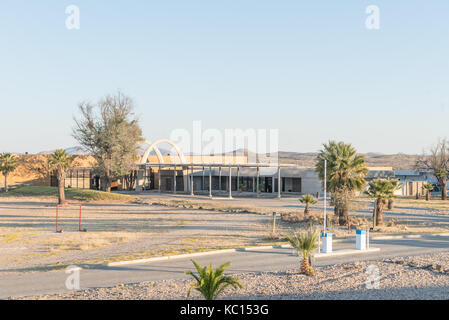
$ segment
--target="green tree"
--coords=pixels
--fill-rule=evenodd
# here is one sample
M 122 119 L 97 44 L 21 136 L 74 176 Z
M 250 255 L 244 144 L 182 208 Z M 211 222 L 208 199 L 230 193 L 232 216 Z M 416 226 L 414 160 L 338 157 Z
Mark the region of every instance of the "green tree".
M 225 270 L 232 264 L 229 262 L 225 263 L 220 266 L 215 270 L 212 269 L 212 264 L 209 265 L 209 267 L 201 267 L 199 264 L 192 260 L 192 262 L 197 270 L 198 274 L 194 274 L 194 273 L 190 271 L 186 271 L 185 274 L 190 275 L 195 279 L 195 283 L 191 285 L 186 296 L 189 297 L 192 289 L 194 289 L 200 292 L 206 300 L 215 300 L 220 293 L 229 286 L 231 286 L 236 289 L 237 288 L 242 288 L 242 284 L 240 280 L 234 277 L 224 275 Z
M 7 194 L 8 191 L 8 177 L 17 167 L 18 166 L 16 158 L 11 154 L 9 153 L 4 153 L 0 155 L 0 171 L 4 176 L 4 185 L 5 185 L 4 189 Z
M 110 192 L 113 179 L 126 175 L 135 168 L 135 163 L 137 159 L 138 146 L 139 142 L 143 141 L 141 128 L 139 127 L 138 122 L 133 113 L 134 104 L 132 99 L 118 92 L 116 95 L 108 95 L 100 101 L 96 106 L 89 103 L 80 103 L 79 108 L 81 113 L 81 117 L 75 120 L 75 127 L 73 130 L 73 136 L 97 161 L 97 169 L 102 179 L 102 189 L 108 192 Z
M 296 233 L 286 235 L 286 238 L 293 248 L 297 250 L 302 256 L 301 269 L 301 273 L 309 276 L 314 275 L 314 271 L 310 263 L 310 259 L 314 252 L 318 247 L 317 243 L 318 233 L 315 231 L 310 231 L 306 232 L 300 232 L 302 233 L 294 232 Z
M 397 180 L 383 179 L 379 178 L 373 180 L 369 183 L 368 190 L 364 192 L 371 198 L 375 199 L 375 206 L 373 216 L 374 225 L 377 226 L 383 225 L 383 213 L 385 205 L 390 199 L 394 198 L 394 192 L 401 188 L 402 184 Z
M 324 144 L 322 149 L 317 157 L 316 166 L 316 171 L 324 184 L 324 167 L 325 159 L 327 162 L 327 189 L 331 194 L 334 207 L 335 213 L 339 218 L 339 223 L 342 227 L 348 223 L 349 213 L 349 204 L 355 195 L 357 191 L 362 191 L 366 183 L 365 177 L 368 172 L 363 156 L 357 154 L 355 149 L 352 145 L 341 142 L 330 141 L 328 144 Z
M 426 201 L 430 201 L 431 199 L 431 192 L 434 188 L 434 186 L 430 183 L 425 183 L 423 186 L 423 187 L 426 191 Z
M 438 181 L 438 184 L 441 189 L 441 194 L 442 200 L 447 200 L 447 185 L 449 173 L 449 142 L 445 139 L 438 141 L 436 146 L 430 148 L 430 155 L 424 155 L 419 158 L 416 163 L 416 168 L 421 169 L 425 169 L 431 171 Z
M 309 194 L 305 194 L 298 200 L 302 203 L 305 204 L 304 214 L 307 215 L 310 213 L 310 209 L 309 206 L 317 203 L 317 202 L 313 196 L 314 195 Z
M 59 149 L 49 156 L 49 162 L 50 168 L 56 172 L 58 183 L 58 203 L 63 205 L 66 201 L 65 196 L 65 178 L 67 169 L 69 168 L 73 160 L 73 157 L 69 156 L 64 149 Z

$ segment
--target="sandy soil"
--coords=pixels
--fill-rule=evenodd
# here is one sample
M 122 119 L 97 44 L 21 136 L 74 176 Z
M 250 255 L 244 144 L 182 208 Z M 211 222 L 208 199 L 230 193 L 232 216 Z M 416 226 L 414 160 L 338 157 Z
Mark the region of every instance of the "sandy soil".
M 269 201 L 268 205 L 254 199 L 250 199 L 237 202 L 215 200 L 211 201 L 152 196 L 148 195 L 133 203 L 83 203 L 83 212 L 82 227 L 89 230 L 85 233 L 77 232 L 77 208 L 61 210 L 61 227 L 65 229 L 63 233 L 55 233 L 55 198 L 0 196 L 0 273 L 13 270 L 22 272 L 59 269 L 71 264 L 90 264 L 211 250 L 278 243 L 277 237 L 290 231 L 309 227 L 309 220 L 298 223 L 282 222 L 278 218 L 276 235 L 271 235 L 272 211 L 298 214 L 304 210 L 297 205 L 297 199 L 286 199 L 282 208 L 274 210 Z M 386 219 L 386 226 L 378 230 L 376 234 L 391 233 L 409 233 L 448 232 L 449 222 L 428 218 L 433 216 L 422 211 L 421 220 L 397 219 L 389 226 L 391 219 Z M 336 236 L 345 237 L 351 233 L 336 231 Z M 367 221 L 364 217 L 358 227 L 368 227 Z M 311 222 L 318 224 L 318 218 Z M 317 212 L 316 218 L 322 214 Z M 273 203 L 279 204 L 279 199 Z
M 271 217 L 247 213 L 221 213 L 214 211 L 177 208 L 141 203 L 89 203 L 83 204 L 82 228 L 87 228 L 88 232 L 77 232 L 78 208 L 61 210 L 60 228 L 64 229 L 63 233 L 55 233 L 55 204 L 53 198 L 21 197 L 2 197 L 0 201 L 0 272 L 13 269 L 17 271 L 33 271 L 60 268 L 70 264 L 97 263 L 192 252 L 260 244 L 268 242 L 267 238 L 270 229 Z M 286 232 L 283 227 L 279 225 L 278 232 Z

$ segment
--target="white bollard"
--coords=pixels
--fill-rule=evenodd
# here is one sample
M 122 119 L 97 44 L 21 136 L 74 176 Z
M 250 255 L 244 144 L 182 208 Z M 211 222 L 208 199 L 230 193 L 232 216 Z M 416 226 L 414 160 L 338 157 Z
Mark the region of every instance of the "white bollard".
M 370 247 L 369 230 L 367 230 L 367 234 L 366 238 L 367 238 L 366 244 L 366 248 L 369 249 Z
M 356 230 L 356 249 L 359 250 L 365 250 L 367 249 L 366 244 L 367 243 L 366 230 Z
M 321 253 L 321 238 L 319 235 L 318 240 L 318 253 Z
M 325 253 L 331 253 L 332 251 L 332 233 L 328 232 L 322 232 L 321 237 L 322 235 L 322 252 Z

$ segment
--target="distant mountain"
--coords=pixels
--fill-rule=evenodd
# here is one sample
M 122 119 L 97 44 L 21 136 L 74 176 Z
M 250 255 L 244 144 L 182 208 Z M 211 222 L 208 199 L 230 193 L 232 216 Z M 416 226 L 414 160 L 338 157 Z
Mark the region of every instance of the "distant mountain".
M 417 159 L 421 156 L 417 155 L 397 154 L 390 155 L 377 152 L 371 152 L 364 154 L 362 154 L 365 158 L 368 167 L 392 167 L 396 170 L 403 169 L 407 170 L 414 169 Z M 295 164 L 300 166 L 311 167 L 315 166 L 315 163 L 318 153 L 314 152 L 308 152 L 304 153 L 285 151 L 278 151 L 278 158 L 280 164 Z M 234 151 L 237 154 L 251 155 L 254 159 L 254 153 L 245 149 L 241 149 Z M 257 156 L 259 159 L 264 157 Z M 232 152 L 226 153 L 231 155 Z
M 143 143 L 139 145 L 138 150 L 138 155 L 143 156 L 144 153 L 147 149 L 149 147 L 148 144 Z M 176 154 L 176 152 L 174 149 L 172 150 L 164 148 L 162 148 L 158 146 L 159 151 L 160 149 L 161 154 L 165 156 L 166 155 Z M 153 149 L 150 153 L 150 155 L 156 155 L 155 151 Z
M 362 154 L 365 158 L 367 166 L 372 167 L 392 167 L 396 170 L 403 169 L 409 170 L 414 169 L 417 159 L 421 156 L 417 155 L 397 154 L 392 154 L 390 155 L 378 153 L 370 153 Z M 279 151 L 279 163 L 291 163 L 311 167 L 315 165 L 315 160 L 318 153 L 305 153 L 289 152 L 285 152 Z
M 368 167 L 393 167 L 393 169 L 397 170 L 401 169 L 406 170 L 414 169 L 416 161 L 421 156 L 417 155 L 410 155 L 401 153 L 388 155 L 377 152 L 370 152 L 362 155 L 364 155 Z M 316 157 L 319 154 L 315 152 L 308 152 L 304 153 L 287 151 L 279 151 L 278 155 L 279 163 L 284 164 L 295 164 L 307 167 L 312 167 L 315 165 Z M 253 152 L 246 149 L 239 149 L 232 152 L 224 153 L 227 155 L 231 154 L 242 155 L 246 155 L 250 159 L 258 159 L 259 162 L 264 162 L 265 155 L 257 155 Z M 65 149 L 68 154 L 73 155 L 88 155 L 89 153 L 83 150 L 83 148 L 79 146 L 71 147 Z M 177 154 L 176 153 L 175 149 L 158 148 L 163 155 Z M 138 152 L 142 156 L 148 146 L 149 145 L 143 144 L 139 146 Z M 54 152 L 54 150 L 41 152 L 38 154 L 49 154 Z M 154 150 L 149 155 L 155 155 Z
M 89 153 L 79 146 L 74 146 L 76 147 L 71 147 L 64 149 L 68 155 L 89 155 Z M 56 149 L 54 150 L 48 151 L 44 151 L 37 153 L 40 154 L 44 155 L 47 154 L 53 154 Z

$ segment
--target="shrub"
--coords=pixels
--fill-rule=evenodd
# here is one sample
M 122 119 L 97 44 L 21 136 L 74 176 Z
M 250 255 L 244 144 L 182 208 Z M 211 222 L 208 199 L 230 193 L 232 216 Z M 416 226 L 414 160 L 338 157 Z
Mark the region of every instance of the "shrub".
M 186 296 L 189 297 L 192 289 L 194 289 L 200 292 L 206 300 L 215 300 L 218 295 L 225 289 L 229 286 L 231 286 L 236 289 L 237 288 L 242 288 L 242 285 L 239 279 L 234 277 L 228 276 L 224 276 L 224 271 L 232 264 L 229 262 L 225 263 L 220 266 L 214 271 L 211 264 L 207 267 L 201 267 L 199 264 L 192 260 L 192 262 L 197 270 L 198 274 L 194 274 L 194 273 L 190 271 L 186 271 L 185 273 L 192 276 L 195 280 L 195 283 L 191 285 Z

